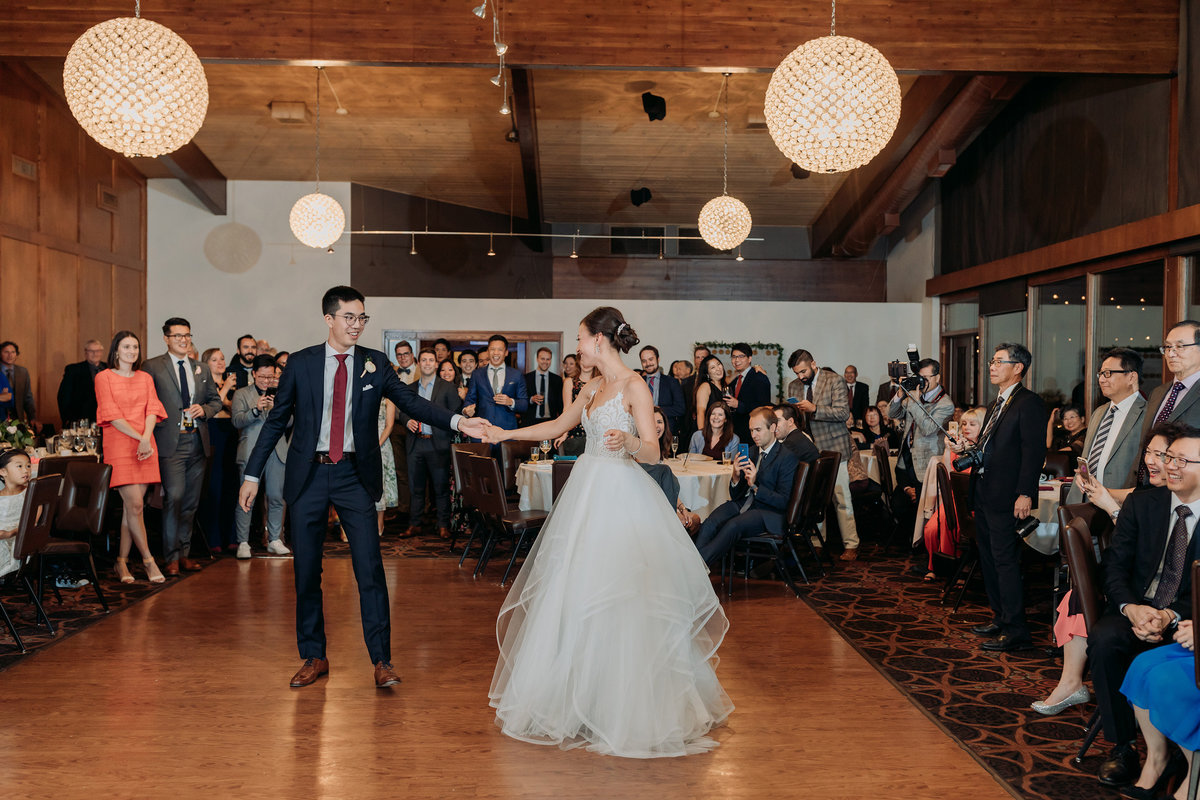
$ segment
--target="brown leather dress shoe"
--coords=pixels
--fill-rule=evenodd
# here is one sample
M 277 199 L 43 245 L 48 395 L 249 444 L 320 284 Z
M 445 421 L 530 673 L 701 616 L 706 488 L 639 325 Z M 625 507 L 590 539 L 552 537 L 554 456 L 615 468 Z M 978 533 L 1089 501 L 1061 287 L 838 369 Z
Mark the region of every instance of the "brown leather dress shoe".
M 858 557 L 858 552 L 856 548 L 851 548 L 845 550 L 839 557 L 840 560 L 849 562 L 852 561 L 856 561 Z
M 177 578 L 180 574 L 179 563 L 177 560 L 167 562 L 164 567 L 163 570 L 164 575 L 168 577 L 173 577 Z
M 389 663 L 381 661 L 375 664 L 375 669 L 374 673 L 376 688 L 384 688 L 399 684 L 401 680 L 394 670 L 393 666 Z
M 442 539 L 449 539 L 451 536 L 451 532 L 448 528 L 444 527 L 439 527 L 437 532 L 439 537 Z
M 289 685 L 294 688 L 298 688 L 310 685 L 322 676 L 327 674 L 329 669 L 328 660 L 323 658 L 308 658 L 300 669 L 292 678 Z
M 421 528 L 418 526 L 410 526 L 403 532 L 399 536 L 401 539 L 414 537 L 421 533 Z
M 196 572 L 201 570 L 201 566 L 195 561 L 189 558 L 179 558 L 179 565 L 182 570 L 190 572 Z

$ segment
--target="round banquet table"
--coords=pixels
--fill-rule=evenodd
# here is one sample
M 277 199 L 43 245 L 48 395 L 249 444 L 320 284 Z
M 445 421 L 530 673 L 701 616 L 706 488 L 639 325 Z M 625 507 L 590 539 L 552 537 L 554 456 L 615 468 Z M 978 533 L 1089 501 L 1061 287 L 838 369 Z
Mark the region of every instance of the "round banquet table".
M 702 521 L 715 508 L 730 499 L 729 484 L 732 467 L 713 461 L 696 461 L 689 458 L 685 468 L 683 456 L 664 460 L 680 483 L 679 498 L 685 506 L 700 516 Z M 520 496 L 519 507 L 521 511 L 538 510 L 549 510 L 552 504 L 552 462 L 544 461 L 536 464 L 529 462 L 522 463 L 517 471 L 516 481 Z

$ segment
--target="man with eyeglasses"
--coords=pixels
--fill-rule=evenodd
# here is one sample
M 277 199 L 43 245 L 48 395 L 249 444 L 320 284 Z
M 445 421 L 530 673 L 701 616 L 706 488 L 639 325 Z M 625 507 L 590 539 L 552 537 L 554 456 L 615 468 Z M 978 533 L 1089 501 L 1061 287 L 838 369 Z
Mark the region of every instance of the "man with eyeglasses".
M 292 430 L 285 467 L 284 497 L 290 512 L 296 599 L 296 626 L 299 655 L 305 662 L 289 682 L 292 688 L 306 687 L 328 673 L 321 582 L 321 560 L 329 507 L 332 503 L 347 537 L 359 592 L 361 622 L 378 689 L 400 683 L 391 663 L 389 598 L 379 544 L 379 533 L 375 505 L 383 493 L 383 469 L 378 432 L 379 408 L 385 398 L 396 405 L 398 412 L 417 421 L 482 439 L 489 425 L 482 420 L 465 419 L 431 403 L 397 376 L 384 353 L 357 344 L 369 320 L 361 292 L 349 286 L 334 286 L 324 294 L 321 305 L 329 332 L 326 342 L 292 353 L 279 385 L 272 408 L 247 461 L 238 501 L 244 512 L 251 510 L 266 463 L 290 422 Z
M 754 368 L 752 361 L 753 350 L 747 343 L 737 343 L 731 346 L 730 355 L 732 370 L 724 400 L 729 408 L 734 431 L 743 442 L 750 442 L 750 415 L 754 409 L 771 404 L 771 381 L 765 374 Z
M 1137 466 L 1140 462 L 1141 431 L 1147 403 L 1139 392 L 1143 361 L 1141 354 L 1129 348 L 1113 348 L 1104 353 L 1100 369 L 1097 375 L 1101 392 L 1109 402 L 1102 405 L 1091 415 L 1081 457 L 1087 460 L 1088 472 L 1108 488 L 1128 488 L 1134 485 Z M 1085 499 L 1078 482 L 1074 482 L 1067 496 L 1067 504 L 1083 503 Z
M 976 446 L 982 454 L 982 466 L 973 469 L 971 477 L 973 505 L 980 565 L 993 617 L 992 622 L 971 628 L 977 635 L 997 637 L 982 643 L 983 650 L 1005 652 L 1032 647 L 1032 640 L 1025 616 L 1020 541 L 1015 532 L 1017 522 L 1029 517 L 1037 502 L 1041 469 L 1045 460 L 1047 412 L 1041 397 L 1021 385 L 1033 358 L 1023 344 L 1003 343 L 996 347 L 988 365 L 990 381 L 1000 392 L 989 408 Z
M 163 525 L 164 575 L 177 578 L 181 571 L 199 571 L 199 564 L 189 557 L 193 524 L 203 485 L 206 466 L 211 451 L 206 420 L 217 414 L 223 406 L 210 370 L 188 355 L 192 342 L 190 324 L 186 319 L 174 317 L 165 321 L 162 328 L 168 353 L 145 360 L 142 367 L 154 380 L 157 395 L 168 416 L 157 424 L 155 431 L 163 493 Z
M 1200 427 L 1200 389 L 1196 389 L 1196 384 L 1200 379 L 1200 321 L 1186 319 L 1176 323 L 1168 333 L 1159 350 L 1164 356 L 1165 365 L 1173 377 L 1173 381 L 1158 386 L 1150 393 L 1141 430 L 1141 440 L 1145 442 L 1149 430 L 1155 425 L 1166 422 L 1176 422 Z M 1135 485 L 1141 473 L 1140 462 L 1135 462 L 1131 469 L 1129 485 Z
M 1180 622 L 1191 617 L 1190 565 L 1200 554 L 1195 533 L 1200 511 L 1200 429 L 1181 424 L 1178 437 L 1171 442 L 1164 458 L 1167 485 L 1131 492 L 1123 503 L 1110 546 L 1103 555 L 1103 586 L 1108 603 L 1107 610 L 1088 633 L 1088 654 L 1104 736 L 1116 746 L 1101 765 L 1097 776 L 1102 784 L 1121 787 L 1139 776 L 1139 761 L 1135 746 L 1137 731 L 1133 709 L 1119 691 L 1131 662 L 1138 653 L 1172 641 Z

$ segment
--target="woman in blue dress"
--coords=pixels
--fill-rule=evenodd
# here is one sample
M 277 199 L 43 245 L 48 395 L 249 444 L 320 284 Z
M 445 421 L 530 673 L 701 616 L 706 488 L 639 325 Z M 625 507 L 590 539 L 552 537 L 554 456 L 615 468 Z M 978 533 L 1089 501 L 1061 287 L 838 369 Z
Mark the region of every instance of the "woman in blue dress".
M 1193 620 L 1185 620 L 1180 623 L 1172 644 L 1161 646 L 1141 654 L 1131 664 L 1120 691 L 1130 700 L 1147 745 L 1147 758 L 1135 785 L 1122 790 L 1126 797 L 1151 798 L 1160 796 L 1173 773 L 1168 755 L 1167 740 L 1175 742 L 1181 749 L 1189 767 L 1200 744 L 1200 692 L 1195 679 L 1195 641 Z M 1184 780 L 1173 798 L 1185 800 L 1188 781 Z

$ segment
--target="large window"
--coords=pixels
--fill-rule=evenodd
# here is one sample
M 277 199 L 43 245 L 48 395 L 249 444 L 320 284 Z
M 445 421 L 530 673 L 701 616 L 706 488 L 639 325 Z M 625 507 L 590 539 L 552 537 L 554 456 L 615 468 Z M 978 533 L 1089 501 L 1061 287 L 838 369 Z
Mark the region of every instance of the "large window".
M 1032 349 L 1034 383 L 1029 387 L 1040 393 L 1051 408 L 1072 404 L 1084 407 L 1085 388 L 1086 277 L 1080 277 L 1038 287 L 1036 298 Z
M 1019 311 L 988 316 L 984 318 L 984 346 L 982 354 L 984 364 L 980 382 L 981 386 L 977 399 L 982 404 L 991 402 L 997 395 L 995 387 L 990 385 L 986 363 L 991 359 L 996 346 L 1002 343 L 1026 343 L 1026 311 Z
M 1163 295 L 1164 273 L 1162 261 L 1148 264 L 1100 273 L 1093 278 L 1096 282 L 1095 326 L 1096 364 L 1100 364 L 1100 354 L 1107 349 L 1118 346 L 1134 348 L 1143 355 L 1145 362 L 1141 391 L 1147 393 L 1163 381 L 1163 361 L 1157 347 L 1161 344 L 1163 324 Z M 1093 398 L 1096 403 L 1104 402 L 1093 376 Z

